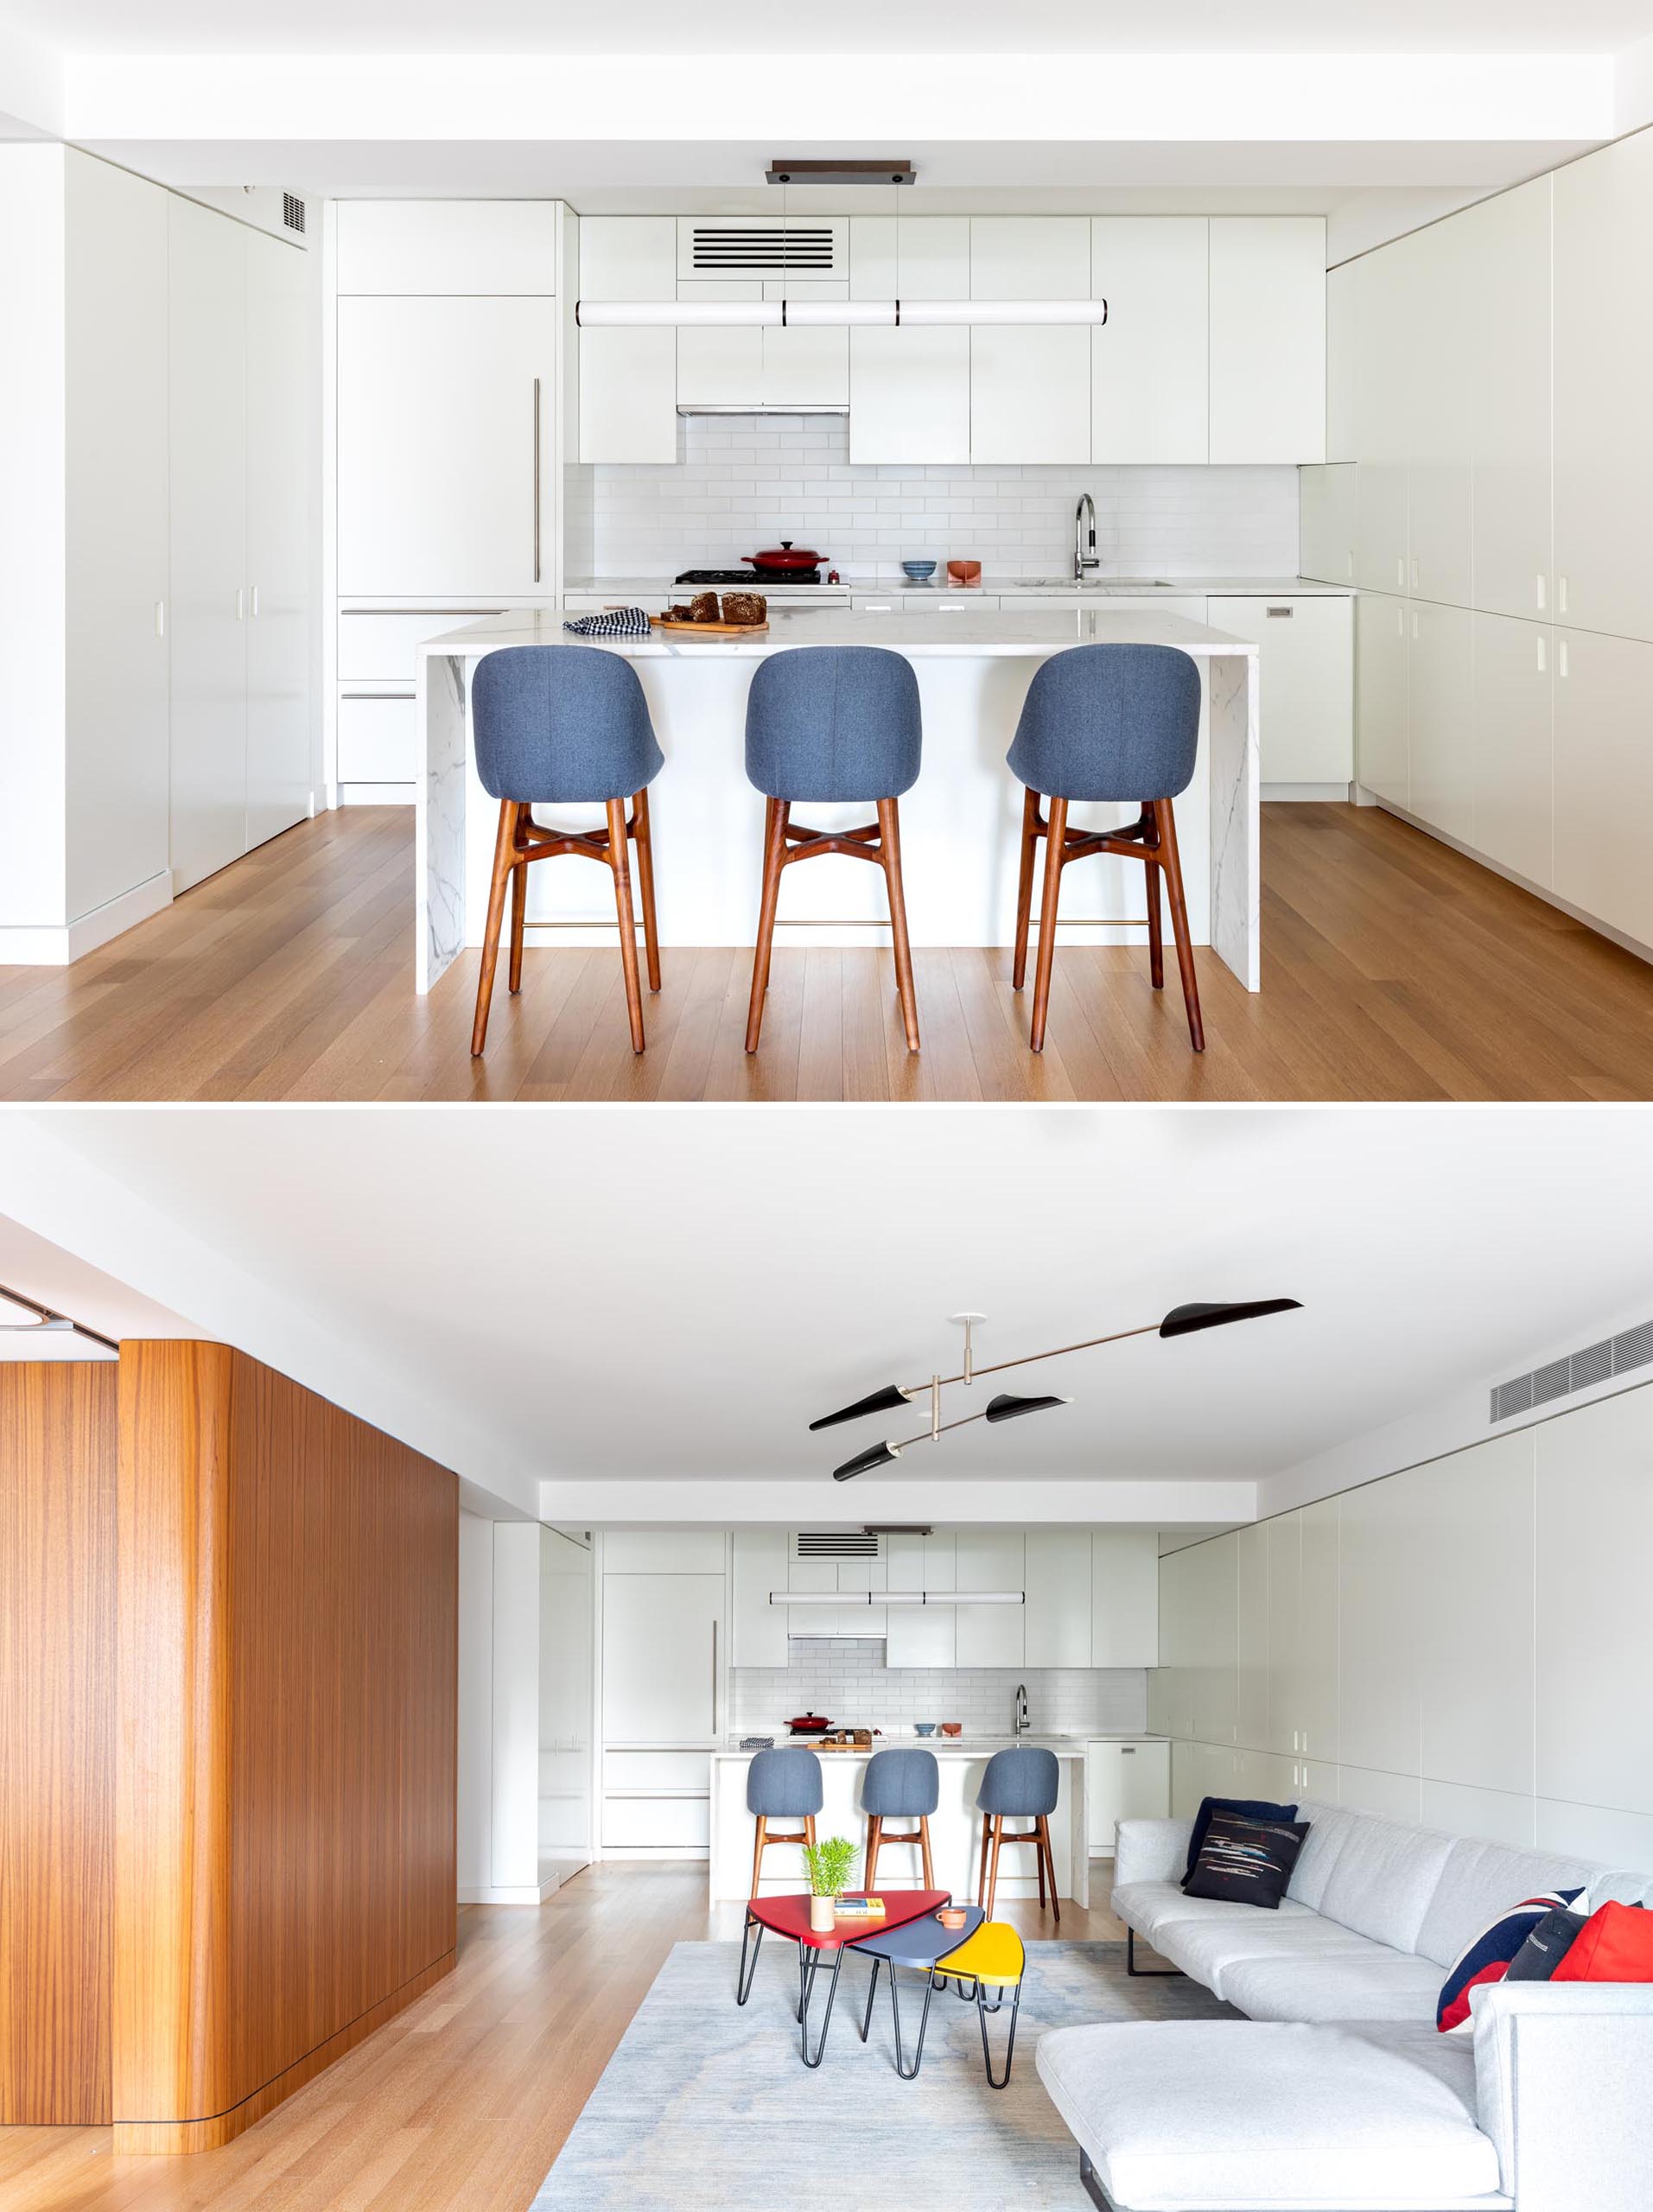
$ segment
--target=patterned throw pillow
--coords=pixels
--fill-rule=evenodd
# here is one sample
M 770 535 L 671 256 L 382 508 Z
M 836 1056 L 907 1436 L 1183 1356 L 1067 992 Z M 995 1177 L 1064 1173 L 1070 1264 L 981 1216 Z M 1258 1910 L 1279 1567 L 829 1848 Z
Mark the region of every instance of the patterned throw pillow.
M 1559 1907 L 1546 1914 L 1532 1929 L 1509 1967 L 1505 1979 L 1515 1980 L 1547 1980 L 1554 1976 L 1561 1961 L 1586 1924 L 1586 1916 L 1579 1910 Z
M 1211 1815 L 1196 1866 L 1182 1886 L 1189 1897 L 1228 1900 L 1276 1910 L 1304 1840 L 1309 1831 L 1310 1823 L 1254 1819 L 1240 1814 L 1216 1810 Z
M 1206 1796 L 1203 1798 L 1193 1821 L 1183 1879 L 1184 1887 L 1194 1872 L 1211 1818 L 1217 1811 L 1238 1814 L 1255 1819 L 1290 1822 L 1296 1818 L 1296 1804 L 1276 1804 L 1267 1802 Z
M 1472 2028 L 1470 1992 L 1476 1986 L 1503 1980 L 1529 1936 L 1550 1913 L 1574 1904 L 1584 1893 L 1582 1887 L 1535 1895 L 1501 1913 L 1465 1946 L 1447 1973 L 1437 2003 L 1437 2028 L 1442 2032 L 1468 2032 Z

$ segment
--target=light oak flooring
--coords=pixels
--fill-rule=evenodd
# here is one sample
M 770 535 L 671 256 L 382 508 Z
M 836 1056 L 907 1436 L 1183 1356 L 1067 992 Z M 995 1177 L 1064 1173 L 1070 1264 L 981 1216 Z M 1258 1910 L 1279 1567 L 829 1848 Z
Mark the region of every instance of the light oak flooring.
M 467 1055 L 478 956 L 465 955 L 425 1001 L 412 991 L 412 812 L 397 808 L 336 811 L 287 833 L 69 969 L 0 968 L 0 1099 L 60 1100 L 1615 1100 L 1653 1098 L 1653 967 L 1382 810 L 1276 804 L 1263 809 L 1263 991 L 1249 995 L 1211 954 L 1198 957 L 1209 1050 L 1190 1053 L 1178 991 L 1150 991 L 1142 952 L 1061 948 L 1045 1054 L 1027 1050 L 1031 994 L 1011 991 L 1007 950 L 932 950 L 914 954 L 924 1050 L 906 1052 L 887 950 L 779 949 L 760 1054 L 742 1051 L 751 955 L 747 949 L 664 950 L 664 990 L 646 1001 L 647 1052 L 629 1050 L 620 960 L 614 949 L 528 950 L 520 997 L 497 991 L 486 1059 Z
M 707 1908 L 704 1866 L 608 1864 L 580 1874 L 543 1907 L 461 1908 L 458 1964 L 452 1975 L 231 2145 L 189 2157 L 114 2157 L 109 2129 L 0 2129 L 0 2202 L 7 2212 L 521 2212 L 529 2203 L 673 1942 L 710 1937 L 739 1941 L 741 1907 Z M 1122 1928 L 1105 1909 L 1065 1904 L 1060 1927 L 1033 1902 L 1000 1903 L 999 1912 L 1030 1938 L 1122 1941 Z

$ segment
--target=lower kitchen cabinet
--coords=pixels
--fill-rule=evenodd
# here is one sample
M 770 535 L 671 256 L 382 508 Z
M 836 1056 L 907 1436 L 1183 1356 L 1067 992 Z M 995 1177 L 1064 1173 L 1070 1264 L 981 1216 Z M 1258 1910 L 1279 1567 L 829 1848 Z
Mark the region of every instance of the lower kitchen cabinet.
M 1405 601 L 1382 594 L 1362 592 L 1357 602 L 1357 773 L 1358 784 L 1372 794 L 1405 809 L 1411 805 L 1408 707 L 1408 649 Z
M 1473 620 L 1473 817 L 1475 849 L 1542 888 L 1550 886 L 1552 872 L 1552 734 L 1554 634 L 1546 625 L 1481 613 Z
M 1094 1855 L 1113 1856 L 1117 1821 L 1130 1818 L 1162 1818 L 1169 1815 L 1171 1745 L 1163 1740 L 1141 1739 L 1134 1741 L 1090 1741 L 1086 1752 L 1087 1814 L 1090 1849 Z
M 1649 825 L 1653 823 L 1653 645 L 1618 637 L 1557 630 L 1554 699 L 1554 888 L 1558 896 L 1645 945 L 1653 946 L 1653 869 L 1649 867 Z
M 1408 716 L 1411 810 L 1423 822 L 1465 843 L 1473 842 L 1473 617 L 1467 608 L 1411 601 L 1408 619 Z
M 1209 600 L 1207 620 L 1212 627 L 1256 643 L 1260 650 L 1262 784 L 1332 786 L 1343 797 L 1354 773 L 1353 613 L 1350 599 L 1334 594 L 1279 600 L 1252 596 L 1214 597 Z
M 708 1847 L 709 1822 L 709 1756 L 706 1751 L 610 1750 L 604 1756 L 601 1843 L 608 1848 L 703 1851 Z

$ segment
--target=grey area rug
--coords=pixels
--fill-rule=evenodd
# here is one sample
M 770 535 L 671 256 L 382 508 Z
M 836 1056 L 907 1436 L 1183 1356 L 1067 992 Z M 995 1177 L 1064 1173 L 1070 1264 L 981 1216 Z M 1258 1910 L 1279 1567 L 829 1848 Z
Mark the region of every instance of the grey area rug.
M 798 2058 L 796 1950 L 771 1936 L 765 1943 L 747 2007 L 734 2003 L 738 1944 L 680 1942 L 662 1967 L 535 2200 L 535 2212 L 764 2212 L 845 2202 L 901 2212 L 959 2212 L 960 2205 L 1086 2207 L 1075 2146 L 1042 2088 L 1033 2061 L 1039 2035 L 1055 2027 L 1108 2021 L 1240 2018 L 1191 1980 L 1127 1978 L 1122 1943 L 1030 1942 L 1011 2085 L 1001 2093 L 986 2087 L 976 2011 L 946 1990 L 932 2000 L 921 2073 L 910 2082 L 895 2075 L 887 1977 L 881 1973 L 868 2043 L 857 2037 L 871 1967 L 854 1955 L 845 1961 L 823 2066 L 809 2072 Z M 909 2058 L 922 1999 L 922 1979 L 903 1976 L 902 2031 Z M 989 2022 L 996 2070 L 1001 2069 L 1008 2006 Z M 824 1974 L 811 2008 L 813 2032 L 825 2000 Z

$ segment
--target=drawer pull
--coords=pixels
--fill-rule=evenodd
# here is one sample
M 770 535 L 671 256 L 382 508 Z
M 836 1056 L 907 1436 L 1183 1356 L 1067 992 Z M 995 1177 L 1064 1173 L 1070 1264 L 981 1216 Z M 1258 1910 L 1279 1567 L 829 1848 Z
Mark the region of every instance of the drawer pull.
M 1294 614 L 1294 608 L 1289 606 L 1268 606 L 1266 610 L 1267 619 L 1292 619 Z

